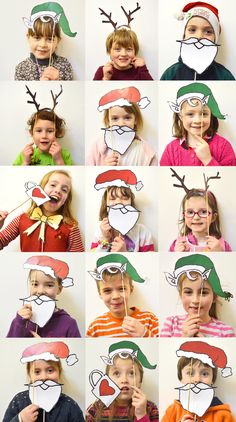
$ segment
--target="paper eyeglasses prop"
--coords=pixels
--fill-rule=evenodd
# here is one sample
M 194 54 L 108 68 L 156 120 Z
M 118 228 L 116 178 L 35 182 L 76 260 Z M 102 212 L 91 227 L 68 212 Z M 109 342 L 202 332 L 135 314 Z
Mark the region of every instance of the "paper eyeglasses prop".
M 50 90 L 53 102 L 53 107 L 51 108 L 41 108 L 40 110 L 40 105 L 41 104 L 37 103 L 36 98 L 37 93 L 35 92 L 34 94 L 32 93 L 27 85 L 25 85 L 27 89 L 26 93 L 29 94 L 32 99 L 31 101 L 27 99 L 27 103 L 36 105 L 35 106 L 37 111 L 42 111 L 42 110 L 54 112 L 54 110 L 58 102 L 57 100 L 62 93 L 63 92 L 62 85 L 60 85 L 60 89 L 59 93 L 54 95 L 53 91 L 51 90 Z
M 188 189 L 184 182 L 185 179 L 185 175 L 181 178 L 173 168 L 170 168 L 171 172 L 172 170 L 172 175 L 170 176 L 177 178 L 178 181 L 179 179 L 180 184 L 173 184 L 174 187 L 176 187 L 184 189 L 185 193 L 187 194 L 193 190 L 195 188 Z M 220 175 L 219 177 L 219 172 L 217 172 L 216 176 L 212 176 L 208 177 L 203 173 L 205 188 L 204 190 L 206 193 L 209 187 L 209 186 L 208 182 L 212 179 L 220 179 L 221 177 Z
M 126 27 L 124 28 L 130 29 L 130 24 L 133 19 L 135 19 L 131 16 L 136 12 L 141 9 L 141 7 L 137 1 L 136 6 L 137 7 L 133 10 L 131 11 L 130 9 L 127 13 L 123 6 L 121 6 L 121 8 L 125 15 L 127 19 L 127 25 L 121 25 L 117 27 L 117 22 L 114 22 L 112 19 L 112 13 L 106 13 L 103 9 L 99 8 L 100 12 L 101 12 L 100 14 L 105 16 L 108 19 L 106 20 L 102 20 L 102 23 L 110 23 L 113 27 L 115 32 L 117 30 Z

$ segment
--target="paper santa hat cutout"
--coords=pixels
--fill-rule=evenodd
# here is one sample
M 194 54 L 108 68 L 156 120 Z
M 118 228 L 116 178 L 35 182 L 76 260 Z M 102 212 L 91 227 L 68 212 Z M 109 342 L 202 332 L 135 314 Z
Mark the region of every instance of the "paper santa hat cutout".
M 130 170 L 109 170 L 104 172 L 97 176 L 95 183 L 95 186 L 94 186 L 96 190 L 105 189 L 111 186 L 123 187 L 130 188 L 134 187 L 138 191 L 142 189 L 143 185 L 141 181 L 137 181 L 137 178 L 135 174 Z
M 217 367 L 221 369 L 221 374 L 224 378 L 232 375 L 232 368 L 227 366 L 227 357 L 225 353 L 221 348 L 213 346 L 205 342 L 199 341 L 189 341 L 184 343 L 180 347 L 180 349 L 176 351 L 177 356 L 180 357 L 194 358 L 199 360 L 203 363 L 208 365 L 213 368 Z
M 69 269 L 68 264 L 63 261 L 53 258 L 49 256 L 45 256 L 39 255 L 41 256 L 33 256 L 27 259 L 27 260 L 24 264 L 24 269 L 36 270 L 41 271 L 50 276 L 54 278 L 59 278 L 61 281 L 63 287 L 69 287 L 74 285 L 72 277 L 68 277 Z
M 108 375 L 104 374 L 100 371 L 96 369 L 89 374 L 89 381 L 92 388 L 92 390 L 91 390 L 93 394 L 97 399 L 101 400 L 106 407 L 109 407 L 112 403 L 117 397 L 120 393 L 121 391 L 117 385 L 110 379 Z
M 69 349 L 67 345 L 63 342 L 42 342 L 44 343 L 39 343 L 31 345 L 24 350 L 21 359 L 22 363 L 32 362 L 36 360 L 43 360 L 50 361 L 48 360 L 57 361 L 61 359 L 66 359 L 67 365 L 71 366 L 78 362 L 78 358 L 77 358 L 76 354 L 69 354 Z
M 33 182 L 26 182 L 25 185 L 25 191 L 28 196 L 35 202 L 37 206 L 39 206 L 50 200 L 50 198 L 42 188 L 41 186 Z
M 142 109 L 146 107 L 150 104 L 150 100 L 146 97 L 141 98 L 141 96 L 139 90 L 135 87 L 128 87 L 126 88 L 113 90 L 102 96 L 99 102 L 98 111 L 103 111 L 115 106 L 132 106 L 132 103 L 135 103 Z

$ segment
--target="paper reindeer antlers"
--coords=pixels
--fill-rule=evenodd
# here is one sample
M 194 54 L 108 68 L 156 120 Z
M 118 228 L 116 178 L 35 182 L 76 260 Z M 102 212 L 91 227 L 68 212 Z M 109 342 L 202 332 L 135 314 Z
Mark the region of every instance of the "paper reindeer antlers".
M 177 178 L 180 182 L 180 184 L 173 184 L 174 187 L 183 188 L 187 195 L 192 189 L 187 188 L 187 187 L 184 182 L 185 178 L 185 175 L 181 178 L 173 168 L 170 168 L 171 172 L 172 170 L 172 175 L 170 176 Z M 205 188 L 204 190 L 207 191 L 209 187 L 209 183 L 208 185 L 209 180 L 214 179 L 220 179 L 221 177 L 220 175 L 219 177 L 219 172 L 217 172 L 216 176 L 205 177 L 207 176 L 203 173 Z
M 136 6 L 137 7 L 133 10 L 126 11 L 122 5 L 121 8 L 125 15 L 127 19 L 127 25 L 121 25 L 123 26 L 128 26 L 126 27 L 130 28 L 130 23 L 134 18 L 131 16 L 140 9 L 141 9 L 141 7 L 137 1 Z M 99 8 L 99 9 L 101 12 L 100 14 L 105 16 L 108 20 L 102 20 L 103 23 L 111 23 L 114 29 L 114 31 L 120 28 L 120 27 L 121 26 L 117 27 L 117 22 L 114 22 L 111 17 L 112 15 L 112 13 L 106 13 L 103 9 Z
M 33 93 L 35 94 L 32 93 L 27 85 L 25 85 L 27 89 L 26 93 L 29 94 L 32 99 L 32 101 L 28 100 L 27 99 L 27 103 L 34 104 L 38 112 L 40 109 L 40 105 L 41 104 L 37 103 L 36 98 L 37 92 Z M 53 106 L 50 110 L 51 111 L 53 112 L 55 108 L 58 103 L 57 99 L 62 93 L 63 92 L 62 85 L 60 85 L 60 89 L 59 93 L 54 95 L 53 91 L 51 90 L 50 90 L 53 102 Z M 49 109 L 50 108 L 45 108 L 45 110 L 49 110 Z

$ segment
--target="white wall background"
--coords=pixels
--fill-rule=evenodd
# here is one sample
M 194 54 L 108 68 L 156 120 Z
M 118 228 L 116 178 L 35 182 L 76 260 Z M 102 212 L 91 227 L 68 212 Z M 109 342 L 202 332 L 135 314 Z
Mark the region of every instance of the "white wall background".
M 86 159 L 90 150 L 90 149 L 96 140 L 104 137 L 104 132 L 100 129 L 105 127 L 103 122 L 104 112 L 99 112 L 97 109 L 100 98 L 112 90 L 126 88 L 126 87 L 135 86 L 139 91 L 141 95 L 141 98 L 146 97 L 152 102 L 145 108 L 140 110 L 143 118 L 143 130 L 138 133 L 143 139 L 148 141 L 155 151 L 157 151 L 157 129 L 158 131 L 157 122 L 157 103 L 158 95 L 156 82 L 147 83 L 143 81 L 138 82 L 128 81 L 109 81 L 105 84 L 101 81 L 96 81 L 92 82 L 86 82 L 85 87 L 85 155 Z
M 4 387 L 1 392 L 0 415 L 0 419 L 3 420 L 4 413 L 13 397 L 19 392 L 27 390 L 27 386 L 23 385 L 28 382 L 28 379 L 26 369 L 26 365 L 21 363 L 20 359 L 24 350 L 28 347 L 33 344 L 42 342 L 42 340 L 34 339 L 6 339 L 0 341 L 0 361 L 1 377 Z M 84 386 L 85 380 L 84 373 L 85 364 L 84 343 L 84 339 L 65 339 L 64 343 L 69 347 L 70 353 L 76 353 L 79 360 L 78 363 L 70 367 L 61 359 L 63 370 L 62 381 L 64 384 L 62 388 L 62 392 L 73 398 L 79 405 L 84 412 L 85 401 Z M 50 341 L 62 341 L 62 339 L 50 339 Z
M 0 30 L 0 37 L 7 41 L 1 44 L 0 51 L 1 57 L 5 57 L 1 64 L 0 75 L 0 79 L 9 80 L 14 80 L 15 68 L 17 64 L 29 57 L 30 51 L 26 37 L 27 29 L 21 17 L 29 18 L 32 8 L 38 4 L 44 3 L 39 1 L 25 0 L 23 4 L 17 0 L 13 0 L 10 6 L 6 4 L 4 14 L 7 19 L 2 19 Z M 66 57 L 72 65 L 74 80 L 84 79 L 84 0 L 60 0 L 60 4 L 63 8 L 70 25 L 71 31 L 77 33 L 76 37 L 69 37 L 61 31 L 62 38 L 56 52 L 58 55 Z
M 0 107 L 2 120 L 1 125 L 2 141 L 0 145 L 0 161 L 1 165 L 12 165 L 17 156 L 32 139 L 28 131 L 28 127 L 27 122 L 31 115 L 37 111 L 34 104 L 29 104 L 26 102 L 32 100 L 29 94 L 26 94 L 26 84 L 28 86 L 33 95 L 36 91 L 36 100 L 40 105 L 40 109 L 53 107 L 51 89 L 56 96 L 60 91 L 60 85 L 62 85 L 63 91 L 59 98 L 54 112 L 66 122 L 64 138 L 58 138 L 58 141 L 62 147 L 68 149 L 71 154 L 74 165 L 80 165 L 84 164 L 84 87 L 82 82 L 66 82 L 60 81 L 44 83 L 39 81 L 34 82 L 6 81 L 0 81 L 1 102 Z
M 127 20 L 120 6 L 122 5 L 126 11 L 135 9 L 137 1 L 126 0 L 122 1 L 118 0 L 113 1 L 107 0 L 100 0 L 99 4 L 96 0 L 86 0 L 85 9 L 86 13 L 85 17 L 86 23 L 85 49 L 86 53 L 86 80 L 92 80 L 96 71 L 99 66 L 103 65 L 109 61 L 109 56 L 107 56 L 105 44 L 107 36 L 114 30 L 111 24 L 102 23 L 102 20 L 107 20 L 104 15 L 100 15 L 99 7 L 103 9 L 106 13 L 112 13 L 112 19 L 116 22 L 118 22 L 118 26 L 127 24 Z M 131 23 L 131 28 L 137 35 L 140 47 L 138 57 L 143 57 L 153 79 L 157 79 L 157 73 L 158 59 L 157 54 L 158 50 L 157 37 L 157 2 L 154 0 L 140 0 L 139 4 L 142 8 L 133 15 L 134 19 Z
M 136 191 L 133 189 L 135 196 L 135 201 L 137 209 L 141 211 L 138 223 L 142 223 L 151 231 L 155 246 L 155 250 L 157 250 L 157 211 L 159 203 L 159 195 L 157 189 L 157 168 L 153 167 L 152 168 L 140 167 L 132 167 L 132 171 L 136 174 L 137 180 L 141 180 L 144 186 L 141 191 Z M 104 189 L 98 191 L 94 188 L 96 176 L 108 170 L 108 168 L 101 166 L 99 167 L 90 167 L 86 169 L 86 178 L 85 182 L 86 198 L 85 208 L 86 210 L 86 250 L 90 250 L 90 245 L 94 238 L 94 234 L 99 220 L 99 212 Z M 127 167 L 116 167 L 116 169 L 124 169 Z
M 161 339 L 159 346 L 159 362 L 163 362 L 159 367 L 159 383 L 161 387 L 159 392 L 160 414 L 160 419 L 164 414 L 164 413 L 168 406 L 172 404 L 175 399 L 178 399 L 178 391 L 174 389 L 180 385 L 177 375 L 177 364 L 179 359 L 176 355 L 176 352 L 185 341 L 182 339 L 171 338 L 173 339 Z M 227 356 L 227 365 L 232 368 L 233 375 L 229 377 L 225 378 L 222 377 L 219 369 L 215 385 L 217 388 L 214 394 L 224 403 L 229 404 L 234 415 L 236 414 L 235 391 L 236 386 L 235 363 L 235 359 L 236 339 L 209 339 L 207 343 L 214 346 L 222 348 L 225 352 Z
M 24 269 L 23 265 L 30 256 L 37 255 L 44 255 L 46 254 L 14 253 L 9 254 L 4 252 L 0 256 L 1 277 L 3 281 L 0 285 L 0 295 L 3 299 L 0 314 L 0 337 L 6 337 L 12 321 L 15 317 L 17 312 L 22 306 L 23 302 L 19 299 L 29 296 L 30 290 L 28 280 L 29 270 Z M 82 337 L 84 336 L 85 328 L 85 317 L 84 266 L 84 257 L 82 253 L 67 253 L 66 255 L 62 253 L 50 253 L 46 255 L 55 259 L 59 259 L 67 263 L 69 267 L 69 272 L 68 276 L 73 278 L 74 286 L 67 288 L 63 288 L 62 292 L 57 297 L 57 307 L 66 311 L 76 320 Z
M 158 43 L 159 60 L 159 64 L 158 68 L 159 72 L 159 79 L 167 68 L 178 61 L 180 47 L 180 43 L 177 43 L 176 40 L 182 39 L 184 30 L 182 21 L 178 21 L 175 17 L 175 14 L 179 14 L 188 2 L 181 0 L 159 0 L 158 21 L 158 39 L 163 41 Z M 223 5 L 221 0 L 214 0 L 211 4 L 218 8 L 220 21 L 222 30 L 219 41 L 220 46 L 216 57 L 216 61 L 222 64 L 236 77 L 236 59 L 235 42 L 236 30 L 234 20 L 231 16 L 235 16 L 236 10 L 236 5 L 234 0 L 225 0 Z
M 158 285 L 157 287 L 158 273 L 157 262 L 155 253 L 135 253 L 131 254 L 127 253 L 122 255 L 126 256 L 130 262 L 135 268 L 140 276 L 145 279 L 144 283 L 133 282 L 134 289 L 130 296 L 128 304 L 129 307 L 135 306 L 144 311 L 150 311 L 157 315 L 159 310 L 158 301 Z M 97 288 L 96 282 L 87 271 L 94 271 L 96 267 L 96 262 L 102 255 L 98 253 L 88 254 L 87 252 L 86 257 L 86 277 L 85 281 L 86 291 L 86 330 L 89 324 L 97 317 L 108 311 L 107 307 L 99 296 Z
M 175 264 L 179 258 L 186 256 L 185 254 L 175 253 L 176 254 L 166 253 L 160 253 L 159 256 L 159 296 L 160 294 L 159 301 L 160 305 L 159 309 L 160 323 L 160 328 L 162 328 L 165 317 L 173 315 L 183 315 L 186 313 L 183 308 L 181 300 L 177 289 L 169 284 L 166 280 L 164 272 L 167 272 L 173 275 Z M 219 302 L 217 307 L 218 313 L 218 319 L 234 327 L 236 332 L 236 306 L 235 308 L 236 288 L 232 275 L 235 271 L 235 265 L 236 253 L 229 253 L 221 254 L 220 260 L 218 258 L 218 254 L 213 252 L 208 257 L 213 261 L 217 273 L 220 279 L 222 288 L 224 291 L 228 291 L 234 296 L 229 302 L 219 297 L 217 298 Z M 165 299 L 165 298 L 168 298 L 168 304 Z
M 142 385 L 142 389 L 146 395 L 148 400 L 152 401 L 158 405 L 158 374 L 159 370 L 158 355 L 158 339 L 145 339 L 135 338 L 130 340 L 138 345 L 149 361 L 152 365 L 157 364 L 157 368 L 152 370 L 144 368 L 144 375 Z M 85 374 L 86 382 L 86 407 L 87 407 L 96 400 L 95 396 L 91 393 L 92 388 L 89 383 L 89 375 L 95 368 L 105 373 L 105 365 L 100 356 L 108 356 L 108 350 L 111 345 L 116 343 L 119 341 L 112 341 L 112 339 L 101 339 L 86 339 L 86 376 Z
M 234 101 L 236 94 L 236 86 L 235 82 L 231 81 L 224 82 L 220 81 L 206 81 L 207 86 L 211 89 L 217 103 L 222 114 L 227 116 L 225 120 L 218 119 L 219 125 L 218 134 L 229 141 L 236 152 L 236 140 L 235 129 L 236 111 Z M 173 113 L 169 106 L 168 101 L 175 102 L 177 97 L 177 92 L 181 87 L 189 85 L 190 81 L 182 82 L 184 81 L 170 81 L 168 84 L 160 82 L 158 85 L 158 126 L 159 130 L 158 137 L 158 147 L 159 152 L 158 155 L 160 160 L 166 146 L 171 140 L 175 139 L 172 135 Z
M 1 209 L 9 212 L 27 200 L 27 195 L 24 186 L 26 182 L 32 181 L 38 184 L 45 174 L 51 171 L 52 168 L 43 166 L 11 167 L 9 166 L 0 168 L 1 192 Z M 73 199 L 72 204 L 72 209 L 73 213 L 78 220 L 81 233 L 83 239 L 85 226 L 84 219 L 84 210 L 85 194 L 83 185 L 84 175 L 84 167 L 73 167 L 69 166 L 65 167 L 61 166 L 59 167 L 54 167 L 53 169 L 63 169 L 67 171 L 72 178 Z M 28 209 L 30 205 L 30 200 L 25 205 L 10 214 L 5 221 L 4 228 L 12 219 Z M 19 239 L 17 238 L 9 244 L 5 250 L 8 251 L 19 251 Z
M 236 239 L 235 235 L 236 219 L 236 198 L 233 189 L 233 182 L 236 176 L 236 168 L 224 167 L 217 168 L 215 167 L 200 169 L 196 167 L 176 167 L 175 169 L 180 177 L 185 176 L 185 183 L 188 188 L 205 188 L 204 182 L 203 173 L 208 177 L 216 175 L 218 170 L 222 179 L 216 180 L 210 180 L 210 189 L 215 195 L 218 203 L 221 227 L 223 237 L 230 245 L 234 252 L 236 249 Z M 178 220 L 182 216 L 180 208 L 182 200 L 185 194 L 184 189 L 177 188 L 172 185 L 175 183 L 179 184 L 176 178 L 170 176 L 173 175 L 168 167 L 160 167 L 158 173 L 158 202 L 159 206 L 158 221 L 158 229 L 159 251 L 168 251 L 171 244 L 178 236 Z

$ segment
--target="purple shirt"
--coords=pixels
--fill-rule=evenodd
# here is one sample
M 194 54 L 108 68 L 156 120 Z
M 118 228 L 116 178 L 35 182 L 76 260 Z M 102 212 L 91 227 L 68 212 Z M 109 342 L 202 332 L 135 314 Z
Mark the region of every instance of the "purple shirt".
M 146 65 L 143 66 L 135 68 L 133 65 L 131 68 L 124 70 L 120 70 L 113 67 L 113 71 L 111 80 L 153 80 L 153 79 L 149 73 L 148 69 L 147 69 Z M 94 76 L 93 80 L 103 80 L 103 66 L 100 66 L 97 70 Z

